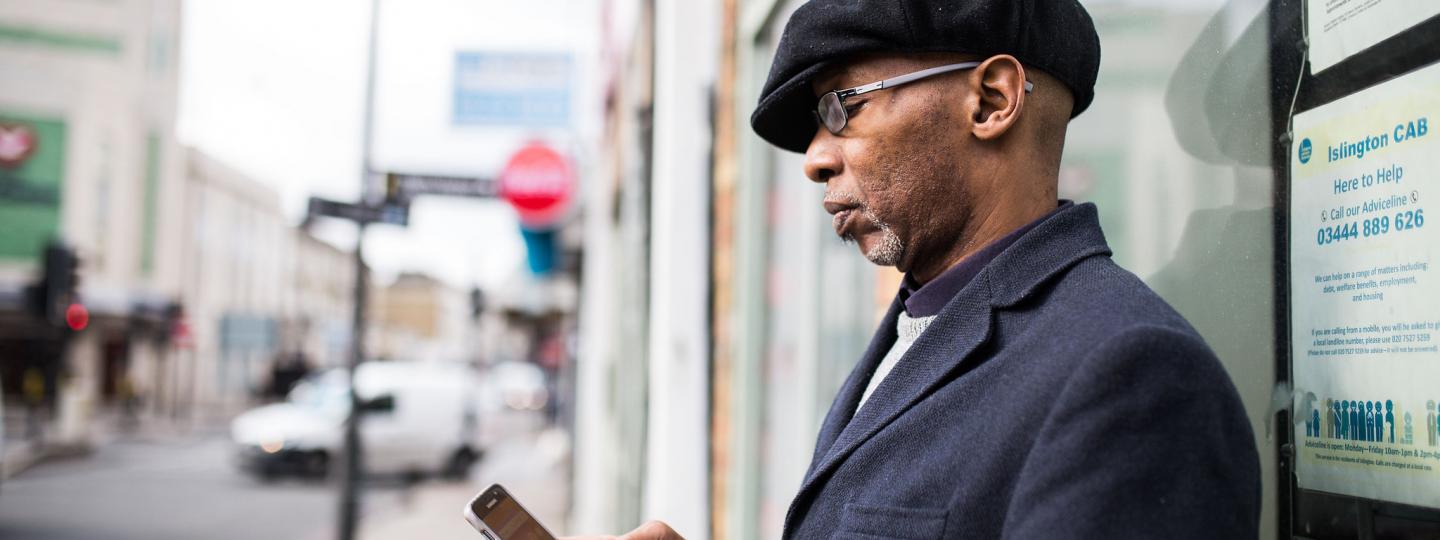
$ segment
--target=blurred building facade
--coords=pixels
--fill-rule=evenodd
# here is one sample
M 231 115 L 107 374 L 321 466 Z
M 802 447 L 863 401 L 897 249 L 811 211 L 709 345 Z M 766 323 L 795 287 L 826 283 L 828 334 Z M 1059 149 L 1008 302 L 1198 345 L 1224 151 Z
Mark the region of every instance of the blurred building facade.
M 293 350 L 303 355 L 314 368 L 337 367 L 346 363 L 350 346 L 355 272 L 353 252 L 336 247 L 315 237 L 303 227 L 293 229 L 296 263 L 294 267 L 294 311 L 290 314 L 291 332 L 286 339 L 292 340 Z
M 590 142 L 595 151 L 596 165 L 584 180 L 584 263 L 581 283 L 574 447 L 586 449 L 574 454 L 574 493 L 571 528 L 577 531 L 618 531 L 640 519 L 646 463 L 648 367 L 650 244 L 654 71 L 653 2 L 608 2 L 600 14 L 601 36 L 599 65 L 603 67 L 592 92 L 603 97 L 603 128 Z
M 372 314 L 368 337 L 370 341 L 367 350 L 373 357 L 394 360 L 455 361 L 469 361 L 471 321 L 468 294 L 434 278 L 420 273 L 402 273 L 389 285 L 374 285 L 370 307 Z
M 185 362 L 194 372 L 179 380 L 197 396 L 196 405 L 221 413 L 244 405 L 265 386 L 270 361 L 282 352 L 281 338 L 287 315 L 294 307 L 295 246 L 290 226 L 282 211 L 277 192 L 198 151 L 191 150 L 187 164 L 186 202 L 188 242 L 182 257 L 186 267 L 182 304 L 188 318 L 193 319 L 191 359 Z
M 175 140 L 181 0 L 125 0 L 113 2 L 44 2 L 9 0 L 0 3 L 0 137 L 4 152 L 15 154 L 0 171 L 0 380 L 11 417 L 27 414 L 39 392 L 40 435 L 50 444 L 87 446 L 107 408 L 123 406 L 166 415 L 229 410 L 248 402 L 264 386 L 270 364 L 283 353 L 300 351 L 320 364 L 336 364 L 348 348 L 350 292 L 354 268 L 349 255 L 290 225 L 273 190 L 200 152 L 182 146 Z M 27 310 L 24 290 L 41 278 L 43 248 L 53 241 L 72 248 L 78 257 L 78 301 L 89 310 L 88 326 L 66 333 L 43 324 Z M 38 373 L 45 384 L 29 384 Z
M 608 1 L 600 18 L 602 75 L 593 82 L 604 99 L 604 128 L 589 140 L 600 162 L 585 183 L 585 256 L 581 308 L 573 531 L 622 531 L 648 519 L 664 519 L 689 538 L 779 538 L 785 513 L 807 467 L 820 424 L 835 393 L 859 357 L 902 277 L 892 269 L 874 267 L 835 237 L 821 203 L 824 188 L 803 178 L 801 155 L 776 150 L 754 135 L 748 124 L 785 22 L 800 0 L 714 0 L 684 3 L 648 0 Z M 1265 27 L 1266 2 L 1199 0 L 1148 4 L 1097 0 L 1083 2 L 1096 21 L 1105 54 L 1093 107 L 1071 124 L 1060 184 L 1062 198 L 1096 202 L 1117 261 L 1139 275 L 1191 320 L 1221 356 L 1246 404 L 1261 453 L 1266 494 L 1261 531 L 1267 538 L 1275 533 L 1275 458 L 1265 420 L 1274 383 L 1272 287 L 1272 177 L 1266 139 L 1270 119 L 1264 107 L 1244 107 L 1268 100 Z M 1248 127 L 1229 131 L 1262 151 L 1239 158 L 1206 148 L 1220 146 L 1207 123 L 1222 121 Z M 1185 79 L 1195 62 L 1215 64 L 1221 56 L 1246 69 L 1201 81 Z
M 0 1 L 0 127 L 10 159 L 0 173 L 0 286 L 7 301 L 1 303 L 0 372 L 8 399 L 24 401 L 26 373 L 43 372 L 49 441 L 80 445 L 88 441 L 90 420 L 105 403 L 125 400 L 146 384 L 131 373 L 151 371 L 164 354 L 167 335 L 162 316 L 180 293 L 181 189 L 184 179 L 183 154 L 175 139 L 180 0 L 132 0 L 101 2 Z M 62 343 L 62 335 L 23 314 L 23 287 L 35 281 L 41 270 L 41 249 L 54 240 L 73 248 L 79 257 L 80 298 L 90 311 L 89 327 Z

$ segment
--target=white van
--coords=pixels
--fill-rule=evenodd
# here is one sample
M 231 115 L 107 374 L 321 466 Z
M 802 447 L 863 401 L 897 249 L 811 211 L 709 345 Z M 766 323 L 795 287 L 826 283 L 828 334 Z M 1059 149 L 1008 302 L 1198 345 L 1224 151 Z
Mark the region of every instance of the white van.
M 362 465 L 368 474 L 441 474 L 460 479 L 481 454 L 478 429 L 479 378 L 471 367 L 455 363 L 369 362 L 362 364 L 355 375 L 360 400 L 389 405 L 365 414 L 361 423 Z M 238 447 L 241 466 L 265 479 L 287 473 L 324 475 L 343 453 L 344 422 L 349 410 L 348 382 L 344 370 L 331 370 L 304 380 L 293 389 L 285 402 L 263 406 L 243 413 L 231 422 L 231 437 Z

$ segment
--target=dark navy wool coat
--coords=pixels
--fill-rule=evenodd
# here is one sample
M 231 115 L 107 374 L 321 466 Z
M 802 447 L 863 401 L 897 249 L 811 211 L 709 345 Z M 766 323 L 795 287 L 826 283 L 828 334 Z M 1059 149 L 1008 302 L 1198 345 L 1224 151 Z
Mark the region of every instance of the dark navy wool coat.
M 1208 346 L 1186 321 L 1135 276 L 1113 263 L 1093 204 L 1077 204 L 1038 224 L 989 264 L 948 303 L 856 415 L 856 405 L 877 365 L 896 339 L 895 324 L 902 303 L 894 302 L 864 355 L 839 392 L 822 427 L 813 460 L 785 521 L 786 538 L 977 538 L 1051 539 L 1072 538 L 1255 538 L 1258 533 L 1260 486 L 1258 459 L 1252 431 L 1234 386 Z

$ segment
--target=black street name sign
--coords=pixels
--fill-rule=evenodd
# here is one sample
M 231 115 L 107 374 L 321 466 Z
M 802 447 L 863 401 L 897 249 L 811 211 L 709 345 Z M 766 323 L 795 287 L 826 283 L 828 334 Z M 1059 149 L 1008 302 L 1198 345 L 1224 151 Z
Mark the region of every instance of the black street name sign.
M 372 206 L 341 202 L 317 197 L 310 197 L 307 215 L 312 218 L 318 216 L 337 218 L 362 223 L 382 223 L 403 226 L 407 226 L 409 208 L 405 205 L 389 204 L 381 206 Z
M 478 178 L 390 173 L 386 175 L 387 199 L 406 203 L 419 195 L 432 195 L 480 198 L 494 198 L 499 196 L 498 182 L 490 178 Z

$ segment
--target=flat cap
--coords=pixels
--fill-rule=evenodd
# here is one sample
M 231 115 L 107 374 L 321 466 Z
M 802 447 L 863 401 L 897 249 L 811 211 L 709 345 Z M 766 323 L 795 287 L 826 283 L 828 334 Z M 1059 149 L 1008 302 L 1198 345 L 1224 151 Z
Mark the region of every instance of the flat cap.
M 757 108 L 751 116 L 751 127 L 764 139 L 785 150 L 804 153 L 817 128 L 812 112 L 817 101 L 809 85 L 821 71 L 858 54 L 947 52 L 989 55 L 1010 54 L 1027 66 L 1049 73 L 1068 87 L 1075 98 L 1072 118 L 1085 110 L 1092 102 L 1100 57 L 1099 39 L 1090 16 L 1076 0 L 811 0 L 797 9 L 786 24 Z

